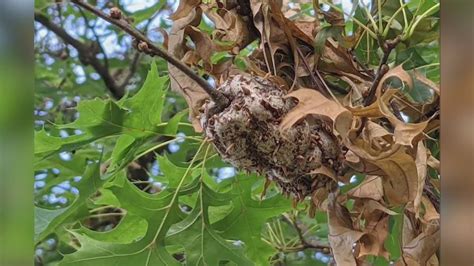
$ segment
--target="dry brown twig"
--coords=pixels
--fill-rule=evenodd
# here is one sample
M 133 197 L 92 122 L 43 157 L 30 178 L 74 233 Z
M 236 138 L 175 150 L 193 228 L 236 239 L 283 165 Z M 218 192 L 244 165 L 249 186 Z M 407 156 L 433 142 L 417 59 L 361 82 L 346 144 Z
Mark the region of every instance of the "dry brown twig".
M 100 76 L 114 98 L 119 99 L 124 95 L 124 92 L 109 71 L 109 70 L 96 56 L 95 50 L 90 48 L 91 46 L 78 40 L 73 37 L 61 27 L 52 22 L 47 16 L 39 12 L 34 12 L 34 19 L 45 27 L 49 30 L 53 32 L 58 36 L 66 43 L 72 46 L 78 51 L 79 55 L 79 60 L 85 65 L 91 65 Z
M 379 41 L 381 47 L 384 53 L 382 58 L 380 62 L 373 82 L 369 90 L 367 95 L 364 100 L 364 106 L 369 106 L 374 100 L 377 88 L 378 88 L 379 84 L 383 77 L 389 70 L 387 63 L 389 57 L 392 50 L 398 45 L 401 40 L 401 36 L 397 36 L 397 37 L 391 40 L 386 40 L 385 42 Z M 368 121 L 368 117 L 363 117 L 359 128 L 357 133 L 360 134 Z
M 216 113 L 228 106 L 229 101 L 223 94 L 216 90 L 205 80 L 198 75 L 189 67 L 170 54 L 165 50 L 156 45 L 147 37 L 141 32 L 132 26 L 127 20 L 122 17 L 121 12 L 118 8 L 112 8 L 110 14 L 108 14 L 81 0 L 72 0 L 70 1 L 83 8 L 123 30 L 130 35 L 136 40 L 138 50 L 151 56 L 159 56 L 180 70 L 197 83 L 209 96 L 216 104 Z

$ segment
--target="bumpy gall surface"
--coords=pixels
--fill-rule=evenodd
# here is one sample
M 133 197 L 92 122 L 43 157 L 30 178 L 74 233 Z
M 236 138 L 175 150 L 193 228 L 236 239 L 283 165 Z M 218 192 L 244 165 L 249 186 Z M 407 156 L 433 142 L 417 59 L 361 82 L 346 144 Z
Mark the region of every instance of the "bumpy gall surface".
M 258 173 L 276 182 L 282 190 L 284 194 L 291 195 L 297 200 L 301 200 L 316 188 L 329 182 L 329 178 L 311 172 L 323 165 L 332 169 L 337 169 L 340 152 L 338 141 L 322 121 L 312 118 L 303 119 L 288 130 L 281 131 L 279 127 L 281 120 L 296 104 L 296 100 L 289 98 L 284 98 L 285 93 L 273 83 L 262 78 L 248 75 L 237 75 L 230 78 L 218 88 L 232 103 L 220 113 L 209 116 L 207 111 L 203 116 L 201 122 L 207 137 L 212 140 L 217 150 L 225 161 L 240 169 Z M 214 105 L 211 103 L 206 106 L 206 110 L 210 110 Z

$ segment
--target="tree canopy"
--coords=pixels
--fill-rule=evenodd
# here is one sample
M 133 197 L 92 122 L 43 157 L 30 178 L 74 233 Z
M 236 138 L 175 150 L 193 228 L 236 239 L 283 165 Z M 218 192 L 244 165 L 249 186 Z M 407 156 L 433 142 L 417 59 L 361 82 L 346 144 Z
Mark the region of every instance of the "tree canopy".
M 61 1 L 35 0 L 35 177 L 35 264 L 40 265 L 276 265 L 353 265 L 364 262 L 373 265 L 438 265 L 439 234 L 439 0 L 308 1 L 213 1 L 81 0 Z

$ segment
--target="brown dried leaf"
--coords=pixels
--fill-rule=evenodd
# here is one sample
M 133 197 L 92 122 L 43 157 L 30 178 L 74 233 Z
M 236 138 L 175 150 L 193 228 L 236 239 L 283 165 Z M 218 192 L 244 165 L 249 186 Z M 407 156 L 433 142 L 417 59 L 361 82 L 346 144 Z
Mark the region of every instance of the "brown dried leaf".
M 200 30 L 199 28 L 192 26 L 188 26 L 186 27 L 185 28 L 185 34 L 189 36 L 193 42 L 195 44 L 196 48 L 195 50 L 202 60 L 208 64 L 210 64 L 210 59 L 215 49 L 214 45 L 212 41 L 208 35 Z
M 401 121 L 392 113 L 387 105 L 388 101 L 377 101 L 379 104 L 380 112 L 391 122 L 395 129 L 394 132 L 395 142 L 402 145 L 406 145 L 412 147 L 412 140 L 418 135 L 422 133 L 424 129 L 427 125 L 428 121 L 426 121 L 419 123 L 408 123 Z M 413 80 L 408 72 L 403 69 L 402 64 L 388 71 L 381 80 L 378 86 L 376 93 L 378 98 L 382 98 L 382 90 L 385 85 L 384 83 L 387 79 L 395 77 L 399 79 L 410 88 L 414 87 L 413 86 Z M 389 89 L 384 94 L 389 93 L 394 89 Z M 393 94 L 398 91 L 399 90 L 394 90 Z
M 402 231 L 402 235 L 401 240 L 402 238 L 402 246 L 405 246 L 409 244 L 415 237 L 415 230 L 413 226 L 413 224 L 410 218 L 407 214 L 404 214 L 403 227 Z
M 419 186 L 417 178 L 416 179 L 417 173 L 416 166 L 411 156 L 406 153 L 404 148 L 400 147 L 390 157 L 374 162 L 373 163 L 383 170 L 387 176 L 383 178 L 384 192 L 390 203 L 395 204 L 404 204 L 414 199 Z
M 348 195 L 354 197 L 361 198 L 365 198 L 372 199 L 377 201 L 382 199 L 383 195 L 383 190 L 382 181 L 380 177 L 378 176 L 367 176 L 363 182 L 358 186 L 354 188 L 347 192 Z
M 187 51 L 181 60 L 183 62 L 190 66 L 194 66 L 197 65 L 200 60 L 200 58 L 198 54 L 193 50 L 188 50 L 190 51 Z
M 395 143 L 412 147 L 412 143 L 415 137 L 422 133 L 428 124 L 428 121 L 424 121 L 420 123 L 409 123 L 399 120 L 392 112 L 388 104 L 399 90 L 397 89 L 389 89 L 382 93 L 386 81 L 390 78 L 396 77 L 402 81 L 402 83 L 409 87 L 413 87 L 413 80 L 409 74 L 401 66 L 397 66 L 389 71 L 381 80 L 376 90 L 377 100 L 369 106 L 365 107 L 358 106 L 356 107 L 348 107 L 354 116 L 375 118 L 382 117 L 386 117 L 394 127 L 394 135 Z
M 367 200 L 365 201 L 364 202 L 364 211 L 366 212 L 365 216 L 369 218 L 369 220 L 372 220 L 370 214 L 375 215 L 376 215 L 375 211 L 379 211 L 389 215 L 397 215 L 397 213 L 393 211 L 392 211 L 383 205 L 379 202 L 374 200 Z
M 394 68 L 390 69 L 382 78 L 377 88 L 377 96 L 380 96 L 382 93 L 382 88 L 387 84 L 384 84 L 387 79 L 395 77 L 399 79 L 404 84 L 410 88 L 414 87 L 413 86 L 413 80 L 409 73 L 404 70 L 402 66 L 403 65 L 399 65 Z
M 420 234 L 403 247 L 403 256 L 408 265 L 426 265 L 427 261 L 433 256 L 438 249 L 440 244 L 440 231 L 438 225 L 430 225 Z
M 387 103 L 397 91 L 395 90 L 389 90 L 380 97 L 373 103 L 368 106 L 347 107 L 352 113 L 355 116 L 363 117 L 376 118 L 382 117 L 385 115 L 381 112 L 380 108 L 380 104 L 383 103 Z
M 384 246 L 384 242 L 389 234 L 388 227 L 389 229 L 389 216 L 385 215 L 384 217 L 376 221 L 375 225 L 371 225 L 372 229 L 367 232 L 364 236 L 362 236 L 359 242 L 360 244 L 360 248 L 359 252 L 358 257 L 361 257 L 367 255 L 383 256 L 387 259 L 389 258 L 389 254 L 387 250 L 386 250 Z
M 436 220 L 440 219 L 440 215 L 436 210 L 431 201 L 425 196 L 422 197 L 422 202 L 424 209 L 424 213 L 422 219 L 425 223 L 428 223 L 434 220 Z
M 180 1 L 177 9 L 170 17 L 171 19 L 175 21 L 182 18 L 187 17 L 188 17 L 189 14 L 193 12 L 196 6 L 198 6 L 201 1 L 199 0 L 188 0 L 186 1 Z
M 423 132 L 427 125 L 429 121 L 424 121 L 420 123 L 409 123 L 401 121 L 391 112 L 387 104 L 386 105 L 383 101 L 379 101 L 379 105 L 381 113 L 389 120 L 394 127 L 394 134 L 395 142 L 399 144 L 408 146 L 412 147 L 412 142 L 414 138 Z M 399 91 L 397 90 L 391 89 L 386 92 L 393 91 Z
M 434 157 L 430 154 L 427 161 L 427 164 L 434 169 L 439 171 L 440 167 L 440 161 Z
M 285 96 L 286 97 L 295 97 L 300 101 L 283 119 L 279 127 L 284 130 L 289 128 L 302 118 L 309 114 L 313 114 L 319 116 L 324 119 L 329 121 L 333 125 L 334 129 L 344 137 L 350 128 L 352 123 L 352 116 L 349 111 L 337 103 L 324 97 L 322 94 L 315 90 L 309 89 L 299 89 Z
M 323 165 L 320 166 L 320 167 L 310 172 L 310 174 L 321 174 L 331 178 L 335 181 L 338 181 L 337 176 L 334 170 L 327 167 Z
M 352 220 L 348 211 L 345 207 L 339 204 L 336 199 L 336 195 L 334 193 L 330 193 L 328 199 L 328 208 L 327 212 L 328 216 L 329 236 L 328 237 L 333 253 L 337 265 L 342 266 L 349 266 L 356 265 L 356 261 L 352 252 L 354 243 L 360 239 L 365 233 L 353 229 Z
M 296 27 L 303 33 L 309 37 L 314 39 L 315 27 L 315 25 L 314 21 L 296 21 L 295 24 Z
M 232 51 L 236 46 L 240 49 L 246 45 L 251 42 L 249 33 L 247 25 L 243 20 L 241 16 L 237 15 L 234 10 L 228 10 L 222 7 L 217 6 L 208 4 L 202 4 L 201 6 L 204 12 L 215 25 L 215 30 L 213 33 L 213 38 L 221 42 L 217 45 L 220 50 Z
M 371 79 L 367 76 L 357 68 L 355 63 L 352 59 L 352 57 L 349 53 L 346 48 L 343 47 L 330 39 L 328 39 L 322 53 L 318 68 L 325 72 L 336 73 L 342 74 L 351 77 L 355 76 L 363 80 L 368 80 Z
M 312 202 L 316 208 L 316 209 L 323 210 L 327 210 L 327 208 L 324 204 L 328 197 L 328 192 L 326 188 L 319 188 L 321 189 L 316 189 L 312 194 Z
M 189 25 L 194 26 L 200 21 L 201 13 L 196 10 L 196 8 L 200 1 L 181 1 L 178 9 L 172 17 L 175 20 L 171 29 L 168 41 L 168 51 L 177 58 L 182 59 L 187 51 L 184 43 L 185 41 L 185 30 Z M 202 129 L 198 120 L 199 110 L 208 97 L 207 93 L 193 80 L 181 71 L 172 65 L 168 64 L 169 73 L 170 77 L 171 89 L 180 93 L 183 95 L 190 109 L 190 118 L 196 131 L 201 133 Z M 191 60 L 188 56 L 187 60 Z
M 415 214 L 418 219 L 419 215 L 419 210 L 423 194 L 423 190 L 427 173 L 427 156 L 426 149 L 422 141 L 421 140 L 418 144 L 417 148 L 417 152 L 415 160 L 416 167 L 417 169 L 418 183 L 418 187 L 416 195 L 413 203 L 414 209 Z
M 384 175 L 385 173 L 376 166 L 371 163 L 370 163 L 365 160 L 361 160 L 361 158 L 356 155 L 351 151 L 349 150 L 346 154 L 345 158 L 346 160 L 345 161 L 348 166 L 356 171 L 361 173 L 365 173 L 369 175 Z
M 376 131 L 370 126 L 363 130 L 364 138 L 356 138 L 355 130 L 351 130 L 349 134 L 350 137 L 344 140 L 347 147 L 364 161 L 374 165 L 381 169 L 384 173 L 382 177 L 384 193 L 388 200 L 392 204 L 404 204 L 414 199 L 418 189 L 418 182 L 416 165 L 413 158 L 406 153 L 406 148 L 402 145 L 381 142 L 383 144 L 375 147 L 371 141 L 377 139 L 381 141 L 380 137 L 389 134 L 386 130 L 380 127 Z M 374 126 L 373 128 L 378 128 Z

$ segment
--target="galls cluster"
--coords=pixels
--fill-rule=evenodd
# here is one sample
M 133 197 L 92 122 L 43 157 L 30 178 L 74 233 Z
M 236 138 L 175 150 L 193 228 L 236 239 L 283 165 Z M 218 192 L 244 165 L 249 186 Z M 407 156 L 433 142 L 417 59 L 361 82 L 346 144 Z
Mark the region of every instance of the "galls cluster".
M 221 112 L 210 115 L 208 111 L 202 116 L 201 123 L 208 138 L 212 140 L 217 150 L 225 161 L 240 169 L 258 173 L 277 183 L 284 194 L 293 196 L 298 201 L 303 199 L 318 187 L 325 184 L 329 179 L 313 171 L 323 166 L 336 170 L 340 153 L 338 141 L 323 122 L 311 117 L 303 119 L 287 130 L 281 130 L 279 126 L 282 119 L 296 104 L 296 100 L 284 97 L 285 92 L 273 83 L 265 79 L 248 75 L 235 75 L 222 84 L 218 89 L 230 100 L 230 105 Z M 206 105 L 206 110 L 213 109 L 213 102 Z

